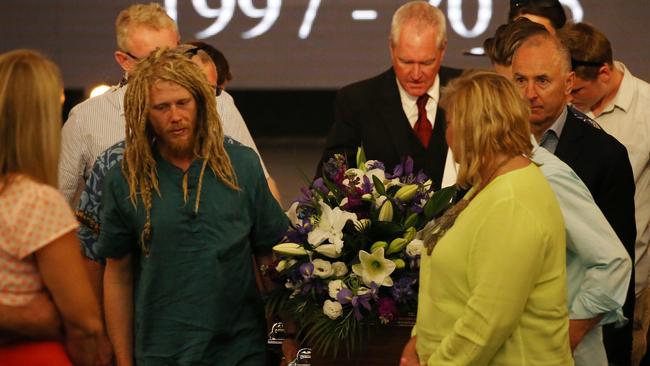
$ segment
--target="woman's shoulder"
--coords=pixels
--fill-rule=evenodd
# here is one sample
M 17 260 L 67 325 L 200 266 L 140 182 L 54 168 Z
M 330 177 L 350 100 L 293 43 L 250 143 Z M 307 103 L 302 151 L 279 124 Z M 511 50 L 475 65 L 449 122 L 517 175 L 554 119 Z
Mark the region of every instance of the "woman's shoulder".
M 25 204 L 36 206 L 44 204 L 52 204 L 68 206 L 62 194 L 54 187 L 47 184 L 41 183 L 26 175 L 22 174 L 18 174 L 8 178 L 7 186 L 2 188 L 3 201 L 16 207 Z

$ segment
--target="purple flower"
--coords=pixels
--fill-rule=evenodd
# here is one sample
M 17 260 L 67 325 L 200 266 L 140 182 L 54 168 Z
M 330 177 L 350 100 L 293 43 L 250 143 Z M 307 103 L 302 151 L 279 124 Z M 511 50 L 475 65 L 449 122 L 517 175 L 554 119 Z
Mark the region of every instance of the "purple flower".
M 322 177 L 318 177 L 312 184 L 313 188 L 318 190 L 324 194 L 325 195 L 329 194 L 329 190 L 325 184 L 323 179 Z
M 314 267 L 313 263 L 309 262 L 305 262 L 307 263 L 303 263 L 300 267 L 300 272 L 305 279 L 308 279 L 313 277 Z
M 361 194 L 371 193 L 373 188 L 373 185 L 371 181 L 368 177 L 364 175 L 363 177 L 362 192 Z
M 398 315 L 398 310 L 395 302 L 392 298 L 388 297 L 383 297 L 378 299 L 378 311 L 380 320 L 384 325 L 390 322 Z
M 344 288 L 339 291 L 337 295 L 337 299 L 342 305 L 349 304 L 353 306 L 354 315 L 357 320 L 363 319 L 363 316 L 361 312 L 360 305 L 364 308 L 369 311 L 371 310 L 371 306 L 369 302 L 373 297 L 372 290 L 362 295 L 354 295 L 352 291 L 346 288 Z
M 412 286 L 417 280 L 407 277 L 403 277 L 396 281 L 395 280 L 393 287 L 391 288 L 391 292 L 394 299 L 398 302 L 402 303 L 406 302 L 409 298 L 413 296 L 414 292 Z

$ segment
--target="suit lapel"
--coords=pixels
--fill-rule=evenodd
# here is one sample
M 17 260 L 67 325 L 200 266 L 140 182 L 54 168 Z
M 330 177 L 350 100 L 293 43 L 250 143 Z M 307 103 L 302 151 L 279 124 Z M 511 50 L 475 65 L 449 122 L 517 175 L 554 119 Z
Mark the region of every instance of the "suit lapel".
M 445 139 L 446 123 L 443 110 L 438 107 L 431 141 L 427 150 L 425 150 L 413 132 L 412 128 L 403 110 L 394 72 L 392 68 L 383 74 L 380 98 L 378 98 L 376 108 L 380 111 L 380 120 L 384 130 L 388 134 L 387 138 L 391 143 L 395 153 L 400 159 L 408 155 L 414 159 L 415 165 L 423 169 L 428 176 L 432 179 L 435 189 L 439 189 L 442 181 L 448 148 Z M 441 79 L 441 86 L 445 85 L 451 76 L 444 73 L 444 77 L 439 75 Z
M 580 121 L 574 116 L 570 110 L 567 113 L 566 121 L 555 152 L 555 155 L 565 162 L 574 161 L 577 159 L 580 154 L 581 148 L 581 144 L 578 143 L 584 133 L 584 126 L 582 126 Z
M 413 133 L 409 122 L 403 110 L 394 72 L 392 68 L 385 73 L 383 78 L 380 98 L 378 98 L 376 107 L 379 112 L 379 120 L 387 134 L 387 139 L 390 140 L 396 155 L 401 158 L 405 155 L 410 155 L 413 157 L 418 151 L 417 149 L 424 151 L 424 150 Z

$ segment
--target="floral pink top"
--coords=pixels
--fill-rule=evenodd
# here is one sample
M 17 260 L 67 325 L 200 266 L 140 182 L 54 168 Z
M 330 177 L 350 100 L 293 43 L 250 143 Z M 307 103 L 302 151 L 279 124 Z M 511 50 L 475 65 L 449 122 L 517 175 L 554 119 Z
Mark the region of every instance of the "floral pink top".
M 27 304 L 38 292 L 43 291 L 43 283 L 36 264 L 34 253 L 56 239 L 77 228 L 77 222 L 72 211 L 63 197 L 56 189 L 50 186 L 38 183 L 24 176 L 18 176 L 0 194 L 0 304 L 15 306 Z

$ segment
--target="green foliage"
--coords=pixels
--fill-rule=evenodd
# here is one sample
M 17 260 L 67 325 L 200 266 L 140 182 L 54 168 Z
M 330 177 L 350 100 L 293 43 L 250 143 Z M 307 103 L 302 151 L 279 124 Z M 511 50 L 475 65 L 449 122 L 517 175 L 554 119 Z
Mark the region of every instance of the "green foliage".
M 452 204 L 452 200 L 457 192 L 457 188 L 456 185 L 444 188 L 434 193 L 433 195 L 425 205 L 424 208 L 424 214 L 427 219 L 430 220 L 440 215 L 446 211 Z

